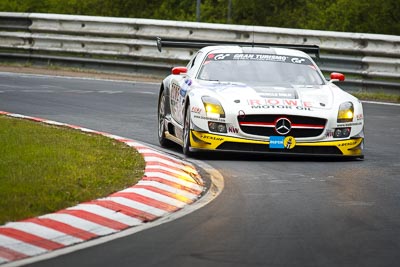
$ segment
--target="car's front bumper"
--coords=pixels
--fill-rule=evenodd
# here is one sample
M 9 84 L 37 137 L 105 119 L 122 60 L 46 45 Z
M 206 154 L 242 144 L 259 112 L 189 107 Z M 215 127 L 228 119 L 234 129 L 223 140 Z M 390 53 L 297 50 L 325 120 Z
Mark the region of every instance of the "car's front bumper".
M 343 140 L 322 141 L 316 142 L 301 142 L 296 140 L 292 140 L 292 144 L 288 146 L 287 141 L 282 147 L 274 145 L 269 141 L 252 140 L 247 139 L 200 132 L 192 130 L 190 135 L 191 141 L 191 148 L 194 150 L 204 150 L 249 152 L 264 153 L 289 154 L 325 155 L 328 156 L 346 156 L 359 158 L 363 158 L 363 142 L 364 138 L 360 137 Z

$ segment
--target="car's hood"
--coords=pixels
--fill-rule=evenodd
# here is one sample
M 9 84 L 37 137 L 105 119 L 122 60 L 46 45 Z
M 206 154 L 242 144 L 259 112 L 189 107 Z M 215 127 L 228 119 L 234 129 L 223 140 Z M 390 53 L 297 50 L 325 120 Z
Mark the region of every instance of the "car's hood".
M 214 92 L 218 96 L 216 97 L 224 102 L 255 106 L 276 106 L 289 105 L 303 107 L 309 107 L 315 109 L 329 109 L 332 107 L 333 99 L 331 84 L 324 85 L 308 86 L 291 85 L 287 86 L 270 86 L 250 87 L 244 84 L 234 83 L 213 83 L 212 86 L 208 85 L 207 88 Z

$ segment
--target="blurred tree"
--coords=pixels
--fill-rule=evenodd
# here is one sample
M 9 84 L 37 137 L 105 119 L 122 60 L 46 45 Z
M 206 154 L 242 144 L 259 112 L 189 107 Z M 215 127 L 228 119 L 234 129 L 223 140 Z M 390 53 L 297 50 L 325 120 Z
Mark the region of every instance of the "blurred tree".
M 211 0 L 201 0 L 201 22 L 227 23 L 228 2 L 231 1 L 231 24 L 238 24 L 310 29 L 355 32 L 376 33 L 400 35 L 400 0 L 333 0 L 329 1 L 323 0 Z M 15 12 L 32 12 L 105 16 L 145 18 L 190 21 L 196 21 L 196 0 L 83 0 L 0 0 L 0 11 Z
M 156 1 L 159 2 L 159 7 L 154 9 L 154 18 L 159 19 L 174 20 L 191 21 L 195 21 L 196 17 L 196 0 L 166 0 L 164 1 Z
M 229 0 L 202 0 L 201 11 L 202 20 L 203 22 L 218 23 L 227 23 L 228 1 Z
M 302 17 L 297 26 L 300 28 L 352 32 L 378 33 L 387 34 L 395 34 L 400 35 L 400 1 L 396 0 L 371 0 L 367 1 L 357 0 L 350 1 L 346 0 L 327 1 L 323 0 L 318 0 L 311 2 L 306 2 L 306 10 L 308 14 L 307 18 Z

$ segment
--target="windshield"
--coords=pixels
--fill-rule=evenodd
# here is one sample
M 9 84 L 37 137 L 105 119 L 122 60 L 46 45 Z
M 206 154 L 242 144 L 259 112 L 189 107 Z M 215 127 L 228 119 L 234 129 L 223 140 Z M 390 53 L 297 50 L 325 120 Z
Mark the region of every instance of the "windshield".
M 315 65 L 307 58 L 286 56 L 263 54 L 209 54 L 200 69 L 197 79 L 225 82 L 237 82 L 254 85 L 266 85 L 277 86 L 290 84 L 295 85 L 322 85 L 324 82 Z

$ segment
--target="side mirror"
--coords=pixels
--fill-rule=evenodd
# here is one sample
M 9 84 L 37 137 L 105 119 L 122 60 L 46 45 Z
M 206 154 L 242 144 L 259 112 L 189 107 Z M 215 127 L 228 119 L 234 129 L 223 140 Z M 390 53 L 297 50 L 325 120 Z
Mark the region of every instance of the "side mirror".
M 338 73 L 334 72 L 330 74 L 330 80 L 331 82 L 344 81 L 345 79 L 345 75 L 341 73 Z
M 182 74 L 187 73 L 187 68 L 185 67 L 175 67 L 173 68 L 172 69 L 172 74 L 174 75 L 178 75 Z

